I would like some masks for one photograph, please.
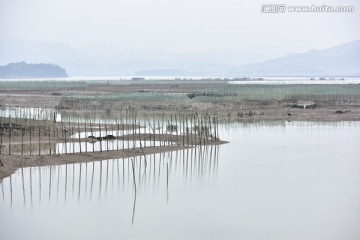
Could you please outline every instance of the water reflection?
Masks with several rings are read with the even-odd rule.
[[[135,219],[136,200],[141,197],[144,193],[150,193],[156,191],[164,191],[167,203],[171,200],[171,189],[173,181],[181,182],[183,186],[188,186],[192,184],[198,184],[205,181],[216,181],[218,165],[218,158],[219,146],[208,146],[203,147],[187,149],[171,152],[121,159],[106,160],[88,163],[74,164],[69,164],[57,166],[37,167],[31,167],[19,169],[16,173],[5,179],[0,183],[1,189],[1,197],[3,204],[12,207],[21,205],[25,208],[29,208],[40,207],[46,205],[92,202],[96,202],[101,203],[113,198],[116,198],[123,195],[132,196],[133,202],[132,206],[133,210],[132,223]]]

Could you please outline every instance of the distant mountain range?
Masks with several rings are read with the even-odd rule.
[[[41,78],[50,78],[55,77],[53,78],[62,77],[66,77],[68,76],[65,70],[65,69],[62,68],[56,65],[50,64],[29,64],[25,62],[19,62],[15,63],[11,63],[9,64],[4,66],[0,66],[0,78],[34,78],[32,77]]]
[[[239,66],[213,66],[213,69],[209,68],[209,72],[203,71],[204,75],[208,73],[213,76],[221,72],[220,76],[302,76],[360,76],[360,40],[340,45],[335,47],[322,50],[312,50],[306,53],[293,53],[283,57],[257,63]],[[191,75],[199,72],[185,71],[188,69],[176,69],[172,71],[165,69],[147,69],[149,70],[137,72],[138,75],[175,75]]]
[[[126,75],[133,76],[196,76],[213,77],[217,76],[230,77],[257,76],[360,76],[360,40],[342,44],[331,48],[320,50],[314,50],[304,53],[292,53],[285,56],[262,62],[259,53],[231,52],[212,51],[179,53],[179,52],[122,49],[112,45],[104,44],[96,44],[86,47],[76,49],[62,44],[54,43],[31,42],[15,40],[0,40],[0,64],[23,61],[31,62],[54,63],[64,67],[70,76],[122,76]]]
[[[344,44],[332,48],[321,50],[312,50],[306,53],[294,54],[290,54],[284,57],[240,67],[234,70],[235,73],[247,76],[249,75],[266,76],[360,76],[360,40]]]

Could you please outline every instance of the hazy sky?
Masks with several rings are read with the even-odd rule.
[[[139,49],[187,51],[220,50],[233,50],[283,54],[290,52],[300,52],[329,47],[346,42],[360,39],[360,1],[321,1],[315,0],[307,1],[303,0],[299,1],[209,0],[79,0],[0,0],[0,38],[13,38],[25,40],[46,41],[63,43],[70,46],[78,47],[97,42],[110,43],[125,48],[135,48]],[[293,13],[265,14],[260,12],[263,4],[284,2],[288,5],[320,5],[324,4],[336,6],[343,5],[350,5],[355,6],[355,13]]]

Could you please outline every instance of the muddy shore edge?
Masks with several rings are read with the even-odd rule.
[[[100,161],[110,159],[123,159],[133,157],[142,156],[146,156],[150,154],[154,154],[167,152],[174,151],[184,150],[196,147],[197,146],[177,146],[150,147],[139,148],[133,149],[117,150],[100,152],[86,153],[65,154],[51,155],[40,155],[42,156],[34,155],[27,156],[15,155],[0,155],[0,160],[3,166],[0,165],[0,181],[7,177],[11,175],[17,170],[21,168],[28,167],[37,167],[57,165],[61,165],[77,163],[83,163],[96,161]],[[218,144],[222,144],[226,142],[222,142]]]

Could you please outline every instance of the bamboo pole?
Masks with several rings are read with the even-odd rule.
[[[67,149],[67,133],[66,128],[63,129],[63,133],[65,136],[65,154],[67,155],[68,154]]]
[[[12,132],[11,121],[10,114],[9,117],[9,155],[11,155],[11,138]]]
[[[91,121],[91,117],[90,120],[90,124],[91,136],[93,136],[94,138],[93,131],[93,123]],[[93,141],[92,148],[94,153],[95,151],[95,145],[94,147],[95,143]],[[91,140],[94,141],[94,140],[95,139]]]
[[[119,150],[119,139],[118,141],[119,133],[119,124],[118,113],[116,116],[117,133],[116,135],[117,143],[117,150]]]
[[[87,115],[85,111],[85,138],[87,138],[86,134],[87,136]],[[88,145],[86,140],[85,142],[85,150],[87,154],[88,152],[87,145]]]
[[[51,138],[50,133],[50,127],[48,127],[49,131],[48,137],[49,143],[50,155],[52,155],[51,145],[50,136]]]
[[[77,118],[78,122],[78,135],[79,147],[80,153],[82,153],[81,142],[80,134],[81,136],[80,132],[79,119],[79,117]]]
[[[37,127],[39,127],[38,130],[39,128],[38,133],[39,133],[38,136],[39,137],[38,144],[39,149],[38,150],[38,154],[40,157],[40,137],[41,139],[40,130],[40,125]],[[39,122],[39,124],[40,124],[40,123]]]
[[[108,136],[108,132],[107,129],[108,131],[106,120],[105,121],[105,126],[106,136]],[[108,139],[106,139],[107,152],[108,151],[109,151]]]
[[[101,129],[100,118],[99,120],[99,126],[100,140],[100,152],[102,152],[102,138]]]
[[[71,139],[73,151],[72,150],[73,154],[75,154],[75,141],[74,140],[76,139]],[[75,134],[74,133],[74,128],[73,130],[74,126],[72,124],[71,129],[71,133],[72,131],[71,135]]]
[[[30,128],[30,138],[29,136],[30,140],[30,156],[32,153],[32,125]]]
[[[0,140],[0,154],[2,154],[2,145],[3,139],[2,141],[3,137],[3,123],[1,123],[1,127]]]

